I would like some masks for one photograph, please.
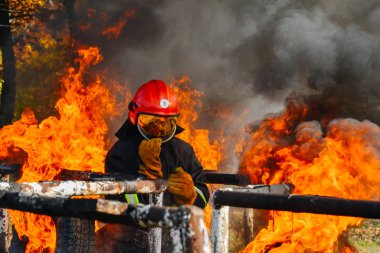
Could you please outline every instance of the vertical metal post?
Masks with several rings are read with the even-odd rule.
[[[10,242],[10,229],[9,218],[8,213],[6,209],[0,209],[0,252],[9,252]],[[7,182],[9,182],[9,175],[2,175],[0,179],[0,181]]]
[[[171,227],[170,232],[172,234],[173,246],[172,253],[191,253],[195,252],[200,253],[211,253],[211,247],[206,226],[204,222],[204,214],[202,209],[192,206],[186,205],[178,208],[178,215],[177,220],[179,217],[180,224],[176,226]]]
[[[214,208],[213,210],[212,219],[211,235],[212,245],[212,250],[213,252],[222,253],[228,253],[229,230],[229,206],[223,206],[218,209]]]
[[[222,253],[228,253],[229,229],[229,206],[222,206],[221,207],[219,203],[217,208],[214,204],[212,220],[212,225],[211,238],[212,242],[213,252]],[[281,183],[282,184],[270,185],[248,185],[244,187],[225,188],[216,192],[227,192],[246,193],[255,193],[278,194],[289,194],[292,189],[292,185]],[[245,223],[244,232],[245,240],[249,242],[253,239],[254,225],[254,214],[253,209],[245,209],[244,212],[244,217]],[[215,194],[213,198],[215,200]]]
[[[254,228],[254,209],[249,208],[245,208],[244,211],[244,241],[246,245],[253,240]]]
[[[156,228],[151,228],[149,231],[149,253],[161,253],[162,235],[162,228],[158,227],[154,227]],[[163,204],[163,191],[162,193],[156,194],[150,194],[149,197],[149,204],[151,205],[158,206],[162,206]]]

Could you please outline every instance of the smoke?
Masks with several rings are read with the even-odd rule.
[[[342,105],[340,111],[349,111],[348,115],[357,116],[364,113],[367,118],[380,123],[378,116],[380,69],[380,3],[376,1],[339,0],[335,1],[285,1],[281,0],[261,1],[226,1],[127,1],[116,0],[112,1],[78,1],[77,8],[78,13],[91,7],[100,13],[106,11],[114,21],[118,19],[125,9],[135,9],[135,16],[130,19],[124,29],[120,38],[112,42],[106,41],[97,35],[95,39],[82,32],[87,39],[99,42],[105,52],[108,66],[118,70],[117,75],[135,91],[139,85],[151,79],[163,79],[188,75],[192,81],[192,86],[205,92],[205,112],[216,106],[231,107],[235,115],[248,107],[250,121],[257,120],[256,108],[266,108],[259,117],[272,110],[279,110],[284,99],[289,93],[296,93],[300,95],[323,94],[324,98],[339,100],[335,105]],[[93,27],[98,29],[104,27],[100,14],[97,18],[93,18]],[[266,106],[278,102],[274,107]]]
[[[235,62],[246,62],[253,57],[252,64],[242,65],[236,70],[247,82],[251,82],[255,92],[277,99],[279,94],[288,91],[302,96],[309,95],[315,107],[327,109],[325,103],[330,104],[335,112],[335,117],[354,117],[360,119],[366,118],[379,123],[378,109],[379,99],[379,61],[380,57],[379,30],[375,24],[380,17],[380,4],[373,1],[366,2],[362,5],[357,1],[315,1],[302,2],[292,1],[276,13],[271,20],[257,34],[252,36],[238,48],[232,56]],[[253,54],[246,54],[250,49]]]

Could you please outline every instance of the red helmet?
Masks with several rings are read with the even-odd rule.
[[[151,80],[140,87],[137,91],[134,97],[130,103],[128,107],[129,111],[129,115],[130,122],[135,126],[138,114],[142,113],[154,115],[167,116],[179,116],[179,107],[178,98],[175,92],[167,85],[163,81],[159,80]]]

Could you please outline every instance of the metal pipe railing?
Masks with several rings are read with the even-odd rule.
[[[376,201],[356,200],[322,196],[310,195],[300,195],[290,194],[291,186],[288,189],[284,188],[281,194],[281,185],[267,186],[267,190],[261,187],[251,186],[244,188],[226,188],[215,191],[212,200],[214,208],[213,213],[213,221],[216,225],[212,227],[212,246],[214,252],[223,253],[228,253],[228,248],[225,244],[228,239],[228,229],[224,226],[217,225],[229,216],[225,213],[232,207],[267,210],[288,211],[298,213],[309,213],[344,216],[367,218],[376,219],[380,219],[380,202]]]
[[[268,194],[249,192],[244,192],[230,191],[222,189],[215,192],[213,198],[214,205],[216,209],[225,206],[271,210],[298,212],[333,215],[378,219],[380,219],[380,202],[376,201],[355,200],[331,197],[311,195],[275,194]]]
[[[19,183],[0,182],[0,189],[9,192],[18,193],[37,194],[38,196],[59,197],[67,198],[73,196],[103,195],[126,194],[149,194],[149,204],[152,206],[162,206],[163,198],[163,193],[167,188],[167,180],[130,180],[127,175],[117,174],[97,173],[89,171],[75,171],[63,169],[57,177],[58,181],[29,182]],[[150,245],[149,249],[150,253],[161,253],[162,230],[161,227],[150,227],[148,236]],[[21,166],[9,166],[4,164],[0,166],[0,173],[11,174],[18,173]],[[0,224],[8,225],[8,217],[0,217]],[[10,238],[5,234],[9,229],[4,227],[3,238]],[[0,212],[5,214],[7,213],[5,209],[0,209]]]
[[[234,174],[220,173],[212,171],[205,170],[203,174],[205,183],[214,184],[232,185],[243,186],[250,185],[250,178],[248,175],[238,174]]]
[[[115,223],[145,227],[169,227],[173,239],[174,247],[172,252],[210,252],[210,244],[208,238],[208,234],[203,219],[203,211],[197,207],[191,206],[182,206],[177,208],[152,206],[148,205],[135,205],[114,201],[99,199],[80,199],[58,198],[48,197],[35,194],[30,194],[0,191],[0,208],[5,208],[18,210],[53,216],[58,216],[75,217],[84,219],[97,220],[108,223]]]
[[[155,180],[113,181],[79,181],[71,180],[69,181],[54,181],[32,182],[14,183],[4,182],[0,182],[0,190],[11,192],[27,193],[32,194],[37,194],[45,196],[58,197],[83,196],[88,195],[108,195],[132,193],[159,193],[165,191],[167,187],[167,180]]]
[[[17,164],[11,165],[0,164],[0,173],[1,175],[16,174],[20,172],[21,167],[22,166]]]
[[[214,193],[212,203],[214,207],[212,217],[211,237],[212,245],[213,252],[222,253],[228,253],[229,229],[229,207],[235,205],[229,205],[229,203],[224,202],[227,198],[223,197],[215,197],[215,193],[220,196],[220,192],[227,193],[231,193],[232,197],[229,197],[234,199],[238,198],[237,194],[246,194],[261,193],[262,195],[276,193],[289,194],[294,186],[287,184],[278,184],[276,185],[248,185],[245,187],[225,188],[218,190]],[[248,215],[248,211],[244,214]]]

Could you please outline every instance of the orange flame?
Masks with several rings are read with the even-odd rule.
[[[180,110],[179,125],[187,130],[177,136],[193,146],[196,155],[199,160],[205,169],[213,170],[217,170],[218,166],[222,159],[222,151],[223,139],[221,138],[212,142],[209,137],[211,131],[204,129],[198,129],[194,126],[198,118],[197,108],[201,107],[202,104],[200,99],[203,94],[197,90],[189,88],[188,84],[191,80],[186,76],[178,80],[172,81],[172,87],[178,95],[181,104]],[[222,133],[217,133],[221,136],[222,136]]]
[[[62,79],[63,88],[62,97],[55,105],[58,112],[57,118],[52,116],[39,123],[31,110],[26,109],[22,115],[21,119],[0,130],[2,144],[0,150],[0,159],[6,159],[10,161],[16,161],[23,163],[22,176],[19,182],[30,181],[53,180],[63,168],[74,170],[104,172],[105,143],[104,138],[108,128],[104,118],[115,115],[115,112],[121,112],[116,107],[115,102],[97,75],[93,78],[87,78],[89,67],[100,62],[102,58],[97,48],[91,47],[85,50],[79,50],[78,69],[72,68],[67,69],[67,76]],[[194,129],[193,125],[197,118],[194,106],[199,105],[201,93],[186,86],[187,78],[174,82],[178,87],[174,87],[179,94],[182,104],[181,124],[188,129],[182,136],[193,145],[194,149],[204,166],[215,169],[221,159],[220,151],[221,147],[218,142],[210,143],[207,130]],[[54,252],[56,241],[56,234],[55,225],[51,217],[16,211],[10,211],[12,220],[20,237],[26,236],[29,240],[25,252]],[[86,86],[83,82],[88,79],[93,81]],[[132,95],[127,91],[127,97]],[[117,90],[121,86],[115,85]]]
[[[241,162],[242,171],[249,173],[254,183],[262,183],[273,184],[285,181],[292,183],[295,187],[294,194],[308,194],[341,197],[349,199],[378,199],[380,188],[380,180],[377,176],[380,168],[380,157],[378,151],[377,137],[380,133],[380,127],[368,121],[361,122],[351,119],[333,120],[327,127],[325,138],[320,124],[316,121],[298,123],[304,121],[307,113],[307,108],[291,103],[286,113],[264,121],[253,135],[250,141],[250,147],[245,153]],[[351,245],[338,246],[338,239],[349,226],[358,226],[362,219],[358,218],[283,212],[273,212],[272,218],[274,222],[269,224],[267,228],[261,230],[255,238],[246,248],[243,252],[338,252],[356,252]]]
[[[0,130],[1,143],[0,148],[0,159],[18,158],[22,153],[26,154],[22,169],[22,176],[18,182],[31,181],[52,180],[63,168],[72,170],[104,172],[105,142],[104,138],[108,128],[104,118],[114,114],[115,108],[115,103],[108,90],[97,75],[90,84],[84,86],[84,79],[88,73],[89,67],[103,60],[98,48],[91,47],[78,51],[80,58],[76,60],[80,68],[69,68],[67,76],[62,79],[63,87],[63,95],[56,105],[58,113],[57,117],[52,116],[44,120],[39,125],[31,110],[25,110],[20,120]],[[26,235],[29,240],[25,252],[53,252],[55,248],[56,235],[54,223],[50,217],[15,211],[11,211],[11,218],[20,237]]]
[[[222,154],[224,139],[219,137],[221,139],[210,142],[210,131],[206,129],[197,129],[195,126],[198,116],[197,110],[202,106],[201,99],[203,94],[199,91],[195,89],[191,89],[189,86],[190,81],[189,77],[185,76],[180,79],[171,81],[171,85],[178,95],[180,103],[180,115],[178,124],[186,129],[185,131],[178,135],[179,138],[191,144],[194,149],[196,156],[202,165],[207,170],[217,170],[220,163],[223,158]],[[212,215],[212,208],[208,204],[204,210],[204,219],[207,226],[210,230]],[[218,136],[222,136],[222,132],[218,132]]]
[[[103,30],[102,35],[103,35],[108,39],[115,39],[119,38],[120,35],[122,30],[126,25],[129,19],[135,15],[135,10],[126,10],[123,14],[122,16],[116,24],[108,27]]]

